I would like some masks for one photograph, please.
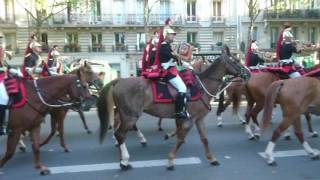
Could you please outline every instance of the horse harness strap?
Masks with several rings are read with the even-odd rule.
[[[73,105],[75,103],[71,103],[57,104],[48,104],[43,98],[40,91],[40,88],[38,87],[37,80],[33,80],[34,85],[36,89],[37,94],[42,103],[46,105],[46,106],[53,107],[64,107]],[[78,87],[79,80],[77,80],[77,85]]]
[[[204,85],[200,79],[196,74],[195,76],[196,78],[199,83],[204,91],[205,91],[205,93],[211,97],[219,97],[219,96],[226,88],[230,86],[232,82],[231,82],[225,87],[214,95],[215,94],[211,94]],[[210,79],[215,80],[222,83],[222,80],[218,79],[214,79],[212,78]]]
[[[211,105],[206,103],[202,96],[200,98],[201,101],[208,110],[211,111],[212,110]]]

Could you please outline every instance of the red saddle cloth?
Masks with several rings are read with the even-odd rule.
[[[5,79],[4,82],[6,89],[10,99],[9,102],[9,107],[12,108],[19,108],[25,105],[26,101],[26,92],[25,87],[22,80],[17,78],[10,77],[10,78]]]
[[[289,65],[285,66],[268,66],[263,68],[251,69],[250,67],[250,72],[254,74],[255,73],[263,72],[267,72],[271,73],[275,75],[281,79],[287,79],[289,78],[289,74],[295,71],[297,71],[301,73],[302,74],[304,74],[304,72],[303,68],[293,65]]]
[[[151,81],[153,82],[152,83],[153,99],[155,103],[171,103],[175,101],[175,98],[177,94],[177,91],[171,84],[164,81],[160,79],[155,79]],[[187,87],[187,100],[190,101],[195,101],[199,99],[201,97],[200,88],[196,82],[196,78],[195,77],[190,70],[185,70],[179,73],[180,76],[185,83]]]

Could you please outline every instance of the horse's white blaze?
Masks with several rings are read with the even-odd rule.
[[[125,143],[124,143],[120,145],[121,157],[121,162],[123,165],[127,165],[129,164],[129,160],[130,156]]]

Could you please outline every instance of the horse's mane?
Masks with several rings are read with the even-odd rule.
[[[204,71],[199,73],[198,75],[200,79],[207,77],[214,71],[217,71],[218,63],[222,63],[219,61],[221,61],[221,57],[220,57],[216,59],[215,59],[213,63],[205,70]]]

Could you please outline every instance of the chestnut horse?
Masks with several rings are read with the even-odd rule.
[[[0,167],[3,167],[8,160],[13,156],[22,132],[26,131],[30,131],[33,145],[35,167],[39,170],[41,175],[45,175],[50,173],[49,169],[45,166],[44,166],[40,160],[40,126],[46,113],[54,106],[60,107],[63,106],[78,105],[83,99],[90,96],[87,86],[87,82],[86,81],[79,71],[78,71],[77,75],[66,75],[43,78],[36,80],[27,80],[23,81],[26,89],[27,99],[27,103],[23,107],[16,109],[9,109],[9,116],[8,127],[10,131],[7,138],[7,147],[5,155],[0,161]],[[61,104],[60,98],[64,99],[68,95],[72,101],[71,103]]]
[[[69,152],[69,150],[66,145],[64,141],[64,120],[68,111],[68,109],[64,108],[54,108],[49,111],[49,113],[51,117],[51,131],[47,138],[39,145],[41,146],[46,145],[54,135],[57,130],[58,130],[60,139],[60,144],[62,148],[63,148],[65,152]],[[95,72],[94,73],[90,65],[85,62],[84,65],[77,69],[71,72],[70,73],[70,74],[74,74],[79,71],[80,71],[81,74],[85,82],[87,82],[89,86],[92,85],[96,87],[96,88],[100,88],[102,85],[100,86],[99,79]],[[83,123],[84,127],[87,131],[88,133],[92,133],[91,132],[88,128],[87,124],[86,124],[84,115],[80,106],[80,110],[79,108],[73,108],[74,110],[78,112]]]
[[[109,126],[109,120],[111,125],[115,123],[111,121],[120,121],[119,126],[115,128],[114,136],[119,144],[120,154],[121,154],[120,167],[124,170],[131,168],[129,161],[129,154],[125,142],[127,132],[134,127],[137,121],[144,111],[145,112],[154,116],[164,118],[174,118],[174,113],[175,111],[174,104],[158,104],[153,103],[153,96],[152,92],[151,81],[138,76],[137,78],[121,78],[112,81],[104,87],[98,99],[97,108],[100,121],[100,142],[103,141]],[[172,170],[174,169],[174,165],[173,161],[176,156],[177,151],[184,141],[185,137],[195,122],[202,142],[205,148],[206,157],[212,165],[218,165],[219,163],[217,159],[210,153],[208,142],[205,131],[203,119],[208,114],[209,110],[208,106],[212,98],[212,94],[217,92],[222,82],[222,79],[225,74],[238,75],[242,72],[243,68],[239,61],[224,54],[222,56],[213,62],[207,70],[199,74],[198,81],[204,90],[201,94],[201,99],[196,101],[188,102],[187,109],[191,116],[189,119],[182,120],[180,119],[176,119],[177,134],[177,141],[175,147],[170,151],[168,160],[167,169]],[[117,119],[114,119],[114,107],[115,105],[118,112]]]
[[[319,111],[320,107],[320,82],[317,78],[309,77],[299,77],[297,78],[280,81],[275,82],[270,85],[267,91],[266,96],[266,100],[264,105],[263,122],[262,130],[265,130],[269,123],[271,119],[272,110],[275,103],[279,103],[282,110],[283,118],[281,122],[278,126],[274,131],[270,142],[269,142],[265,151],[265,156],[269,165],[276,165],[273,155],[273,151],[275,146],[276,139],[277,140],[283,131],[287,129],[291,125],[293,125],[295,134],[299,141],[302,145],[305,151],[310,155],[312,159],[319,159],[319,153],[312,149],[306,140],[304,139],[303,134],[301,127],[300,114],[307,112],[309,105],[314,105],[315,109]]]

